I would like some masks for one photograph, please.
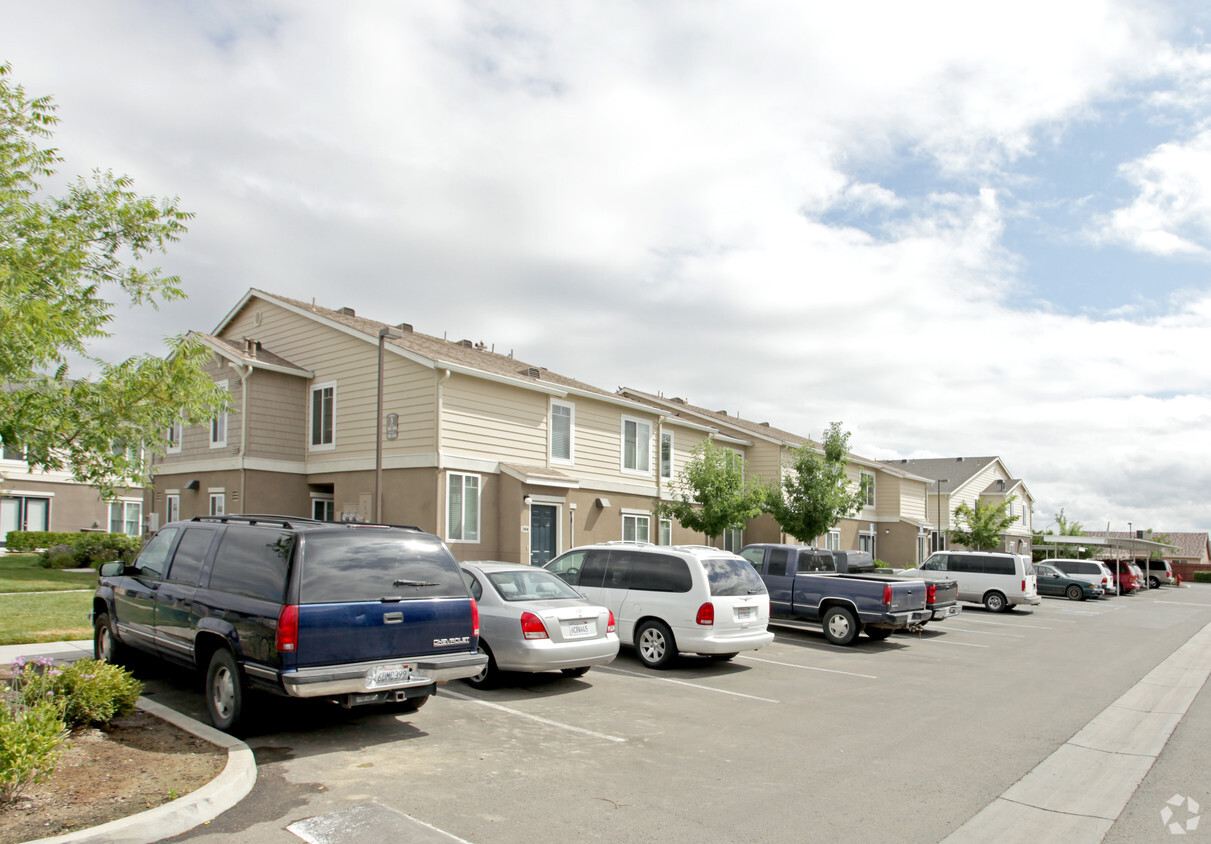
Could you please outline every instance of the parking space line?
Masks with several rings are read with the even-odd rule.
[[[958,642],[950,642],[940,637],[936,638],[932,638],[927,641],[950,645],[971,647],[984,648],[990,647],[989,645],[985,645],[972,643]]]
[[[442,690],[441,697],[450,697],[484,706],[551,726],[614,742],[625,743],[627,739],[593,731],[523,712],[459,693]]]
[[[795,664],[742,655],[741,658],[747,661],[754,661],[805,670],[810,670],[851,676],[872,679],[877,679],[877,676],[852,672]]]
[[[1201,607],[1211,607],[1211,604],[1180,602],[1160,600],[1157,600],[1153,603],[1161,604],[1182,606]]]
[[[949,627],[946,632],[953,632],[970,633],[984,635],[989,635],[1002,637],[1019,638],[1027,638],[1023,635],[1003,633],[990,631],[972,630],[959,627]]]
[[[781,701],[697,684],[665,677],[661,677],[635,672],[628,671],[610,666],[598,666],[593,670],[608,673],[621,674],[686,686],[702,690],[740,697],[752,700],[777,704]]]
[[[966,623],[971,623],[1019,628],[1051,630],[1055,628],[1024,624],[987,621],[972,619],[965,619]]]

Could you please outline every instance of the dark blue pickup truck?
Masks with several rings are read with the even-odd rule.
[[[331,699],[345,706],[394,702],[407,711],[419,708],[443,681],[478,674],[487,658],[477,652],[478,611],[450,551],[440,539],[415,528],[322,522],[288,516],[206,516],[166,525],[153,536],[130,567],[118,562],[102,564],[93,604],[94,646],[96,657],[117,662],[128,647],[206,672],[205,692],[211,720],[218,729],[232,730],[244,716],[246,688],[295,697]]]
[[[821,624],[826,638],[835,644],[848,645],[862,632],[874,639],[884,639],[897,629],[915,629],[932,618],[932,612],[926,608],[927,586],[923,580],[896,579],[864,574],[846,574],[837,572],[831,553],[825,549],[782,544],[753,544],[742,549],[739,554],[755,566],[770,593],[771,619],[780,618]]]

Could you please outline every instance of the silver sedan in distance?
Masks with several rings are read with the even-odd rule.
[[[467,562],[461,564],[463,575],[479,607],[480,628],[479,649],[490,658],[482,671],[466,681],[479,688],[494,686],[502,671],[533,672],[559,670],[571,677],[583,676],[591,666],[610,663],[617,656],[619,645],[614,615],[608,608],[591,603],[559,577],[541,568],[504,562]]]

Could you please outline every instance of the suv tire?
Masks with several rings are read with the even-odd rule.
[[[996,591],[992,591],[985,594],[983,598],[984,605],[989,612],[1006,612],[1009,606],[1005,596],[1001,593]]]
[[[94,657],[98,660],[117,665],[123,665],[127,657],[126,649],[117,639],[107,613],[100,613],[94,619]]]
[[[661,669],[668,667],[677,654],[676,644],[671,630],[662,622],[655,620],[646,620],[637,627],[635,635],[635,644],[639,658],[644,665],[650,668]]]
[[[233,655],[225,648],[219,648],[211,656],[206,675],[206,697],[209,714],[212,722],[217,729],[228,733],[239,724],[244,714],[244,690],[239,668]]]

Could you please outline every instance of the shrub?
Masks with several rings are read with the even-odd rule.
[[[39,565],[44,568],[64,569],[77,566],[76,549],[67,545],[56,545],[40,554]]]
[[[1193,578],[1195,582],[1206,583],[1211,583],[1211,571],[1195,571],[1193,574]]]
[[[25,786],[43,781],[52,773],[61,751],[61,745],[69,733],[59,708],[48,700],[29,707],[19,706],[13,707],[5,702],[0,702],[0,803],[14,800]]]
[[[891,568],[890,564],[880,559],[874,559],[873,563],[876,568]]]
[[[22,550],[26,547],[48,549],[41,552],[40,565],[45,568],[95,567],[100,563],[117,560],[128,563],[133,561],[141,546],[140,538],[118,533],[62,533],[40,532],[35,537],[54,540],[53,545],[29,539],[33,532],[10,532],[9,536],[14,539],[7,544],[10,551]]]
[[[13,663],[14,682],[20,690],[22,702],[29,707],[41,701],[49,701],[59,706],[68,725],[73,727],[88,724],[103,724],[133,711],[143,685],[122,667],[91,658],[82,659],[61,668],[55,667],[49,659],[41,658],[28,664],[20,660]]]

